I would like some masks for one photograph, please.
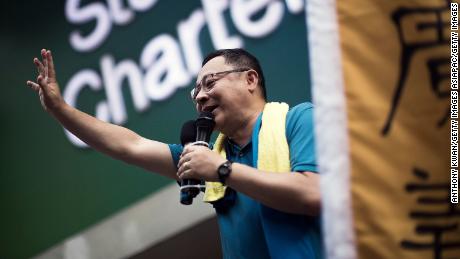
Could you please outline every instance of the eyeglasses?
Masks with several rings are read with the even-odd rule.
[[[250,70],[250,68],[240,68],[238,69],[230,70],[226,71],[218,72],[205,75],[197,85],[191,91],[191,98],[195,101],[198,94],[202,89],[205,93],[206,93],[213,89],[215,85],[216,82],[224,77],[230,73],[243,72]]]

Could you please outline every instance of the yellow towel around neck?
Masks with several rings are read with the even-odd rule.
[[[289,107],[286,103],[271,102],[266,104],[264,107],[262,118],[262,125],[260,129],[253,129],[258,132],[258,155],[257,168],[262,171],[275,172],[290,172],[290,161],[289,148],[286,137],[286,117]],[[225,193],[226,187],[219,182],[206,182],[206,188],[203,200],[206,202],[214,202],[224,197]],[[226,154],[224,146],[224,142],[227,137],[221,133],[218,136],[214,145],[213,151],[219,153],[222,157],[226,158]],[[257,134],[257,132],[253,132],[253,134]]]

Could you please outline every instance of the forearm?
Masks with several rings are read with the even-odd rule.
[[[129,159],[128,154],[129,146],[141,137],[132,131],[122,127],[102,121],[96,118],[76,109],[69,105],[63,103],[50,113],[60,122],[60,124],[76,136],[93,148],[108,155],[117,159],[125,160]]]
[[[232,167],[232,173],[226,181],[226,184],[232,188],[251,197],[269,207],[290,213],[301,214],[315,216],[319,214],[320,208],[319,177],[317,174],[308,172],[302,173],[281,173],[263,172],[248,166],[238,163],[234,163]]]
[[[175,167],[173,163],[171,154],[167,144],[141,137],[132,131],[123,127],[104,122],[66,104],[60,93],[60,89],[57,82],[53,59],[51,51],[43,49],[41,52],[43,63],[35,57],[34,62],[39,72],[36,82],[31,81],[27,81],[27,85],[39,94],[42,107],[52,115],[69,131],[93,148],[112,157],[141,167],[147,170],[158,173],[173,179],[177,179]]]

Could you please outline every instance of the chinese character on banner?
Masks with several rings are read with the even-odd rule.
[[[403,239],[400,244],[404,249],[413,250],[428,250],[433,252],[433,259],[450,258],[446,256],[443,256],[444,252],[456,250],[460,255],[460,225],[458,221],[460,217],[460,208],[454,204],[450,202],[450,186],[449,182],[438,183],[430,181],[430,176],[428,172],[418,168],[413,168],[413,174],[418,180],[406,184],[406,192],[410,195],[415,195],[419,208],[411,210],[408,216],[417,222],[415,229],[416,239]]]
[[[396,88],[392,98],[392,105],[383,128],[382,133],[385,135],[389,133],[396,112],[405,87],[407,87],[406,80],[410,70],[411,62],[417,53],[429,50],[433,48],[442,46],[447,47],[450,42],[450,1],[446,0],[446,5],[438,7],[413,7],[415,8],[402,7],[394,11],[392,15],[392,19],[396,26],[398,34],[398,39],[401,45],[402,53],[401,52],[399,75]],[[443,99],[447,102],[450,95],[449,88],[447,83],[450,77],[449,69],[450,59],[449,52],[445,52],[440,55],[437,53],[430,56],[424,61],[430,79],[428,83],[434,95],[438,98]],[[436,124],[440,127],[446,123],[449,116],[449,106]],[[440,86],[444,81],[445,90]],[[421,87],[421,85],[414,85],[414,87]]]

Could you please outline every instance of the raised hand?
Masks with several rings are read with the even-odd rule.
[[[36,66],[38,70],[38,74],[36,82],[31,81],[27,81],[28,86],[39,94],[40,101],[43,108],[48,112],[52,112],[56,110],[61,105],[65,103],[63,99],[56,79],[56,75],[52,55],[50,50],[43,49],[41,50],[42,62],[38,58],[34,58],[33,61]]]

